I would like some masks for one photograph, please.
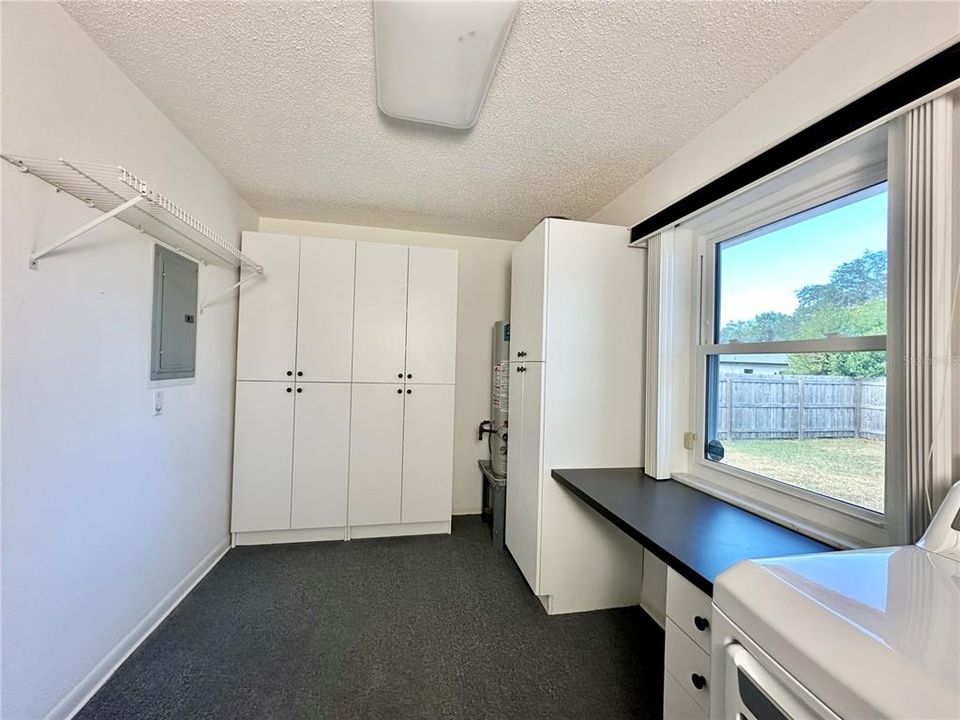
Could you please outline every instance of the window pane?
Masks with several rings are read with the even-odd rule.
[[[887,197],[886,182],[784,220],[717,244],[717,339],[718,343],[818,339],[834,333],[854,337],[886,334],[887,257]]]
[[[719,355],[708,357],[706,458],[720,463],[882,513],[884,509],[884,472],[886,400],[885,352],[867,352]]]

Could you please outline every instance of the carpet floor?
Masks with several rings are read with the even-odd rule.
[[[495,551],[478,516],[455,518],[452,535],[233,548],[79,712],[79,720],[174,718],[234,719],[363,718],[661,718],[664,633],[639,607],[550,617],[529,590],[508,553]]]

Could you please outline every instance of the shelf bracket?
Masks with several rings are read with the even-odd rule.
[[[107,220],[132,207],[144,199],[142,195],[137,195],[109,211],[104,213],[45,248],[30,255],[29,260],[29,269],[38,270],[38,262],[40,258],[56,250],[83,234],[98,226]]]
[[[200,308],[201,315],[206,308],[216,303],[234,291],[240,289],[252,280],[262,277],[263,273],[263,268],[258,266],[253,273],[245,278],[241,278],[238,282],[232,285],[210,300],[203,303]]]

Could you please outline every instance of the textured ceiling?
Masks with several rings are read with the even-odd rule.
[[[390,119],[377,112],[371,2],[64,2],[67,11],[221,171],[261,215],[519,239],[545,214],[587,218],[860,8],[863,2],[768,1],[706,2],[530,2],[522,4],[478,123],[472,131],[456,131]]]

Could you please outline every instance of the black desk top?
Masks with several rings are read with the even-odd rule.
[[[712,596],[714,580],[721,572],[742,560],[831,551],[833,548],[676,481],[658,481],[644,474],[641,468],[613,468],[609,469],[556,469],[551,472],[555,480],[649,550],[701,590]]]

